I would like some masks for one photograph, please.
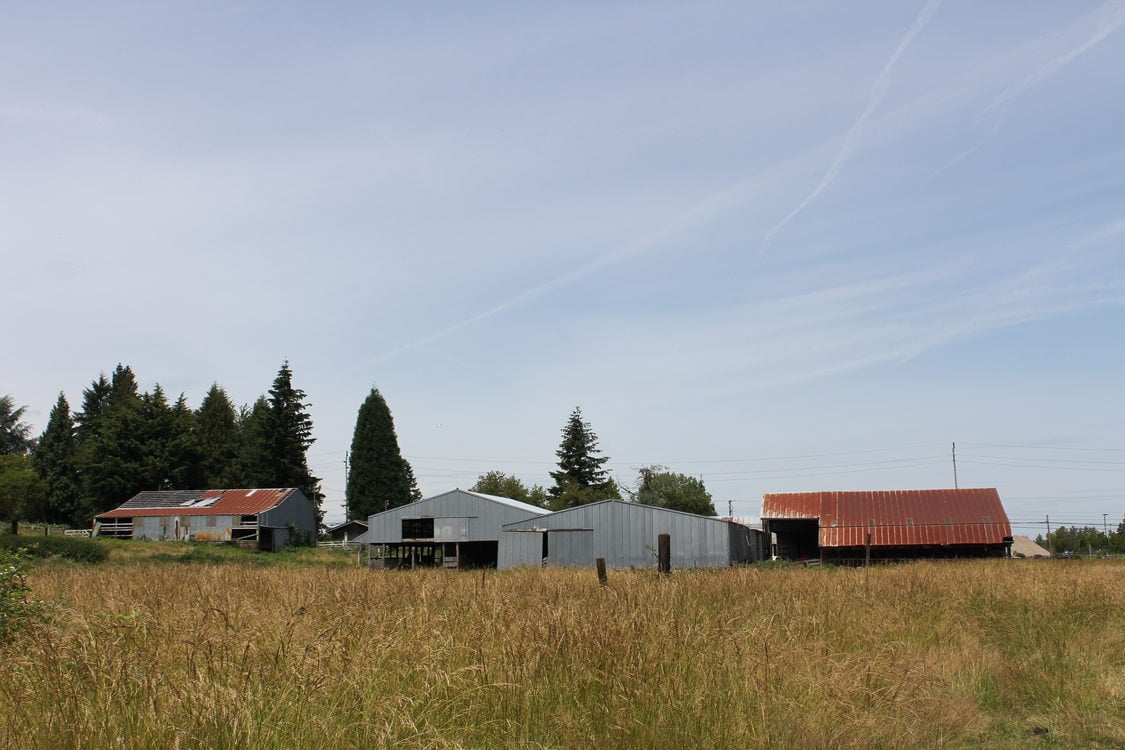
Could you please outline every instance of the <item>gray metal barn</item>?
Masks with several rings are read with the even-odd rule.
[[[504,525],[500,538],[498,568],[505,569],[520,566],[567,566],[594,567],[596,558],[603,557],[610,568],[656,567],[658,536],[664,533],[670,534],[671,561],[672,567],[721,567],[762,559],[761,533],[740,524],[720,519],[616,500],[606,500]]]
[[[539,517],[549,513],[546,509],[502,497],[457,489],[369,516],[367,530],[353,541],[370,545],[373,567],[397,567],[438,566],[451,568],[496,567],[500,527],[504,524]]]

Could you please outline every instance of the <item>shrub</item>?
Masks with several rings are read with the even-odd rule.
[[[59,536],[28,537],[7,534],[0,536],[0,550],[24,550],[29,557],[46,558],[55,556],[79,562],[96,563],[105,561],[109,555],[109,550],[103,545],[89,539]]]
[[[9,640],[25,622],[36,614],[39,604],[28,599],[29,587],[26,580],[25,561],[21,553],[0,549],[0,644]]]

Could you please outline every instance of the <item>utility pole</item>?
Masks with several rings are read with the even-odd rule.
[[[1108,530],[1107,519],[1108,513],[1103,513],[1103,532],[1108,541],[1109,534],[1108,536]]]
[[[349,520],[348,496],[347,489],[347,485],[349,474],[349,452],[345,451],[344,463],[345,469],[345,497],[344,501],[345,521]]]
[[[733,517],[733,500],[728,500],[728,516]],[[1102,514],[1105,515],[1107,514]]]
[[[1047,529],[1047,536],[1048,548],[1049,552],[1053,555],[1054,551],[1053,547],[1053,543],[1051,539],[1051,532],[1049,519],[1049,515],[1045,515],[1045,521]]]
[[[958,482],[956,460],[956,447],[955,442],[952,445],[952,459],[953,467],[954,485],[955,489],[958,489]]]

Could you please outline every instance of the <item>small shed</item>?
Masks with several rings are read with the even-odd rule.
[[[368,525],[363,521],[352,519],[331,527],[326,530],[326,534],[331,541],[347,543],[355,542],[357,538],[367,531]]]
[[[311,501],[297,488],[233,489],[147,491],[139,493],[114,510],[95,516],[93,535],[103,537],[160,540],[230,542],[265,550],[277,550],[289,544],[314,544],[317,529],[316,510]]]
[[[604,558],[607,566],[617,568],[656,567],[658,538],[662,534],[670,534],[671,566],[688,568],[705,567],[722,567],[760,559],[762,553],[761,534],[743,525],[721,519],[617,500],[606,500],[508,524],[503,529],[500,541],[499,567],[503,569],[521,566],[564,566],[593,567],[597,558]]]
[[[786,559],[860,563],[866,560],[1007,556],[1012,540],[1010,523],[995,488],[822,492],[764,494],[762,510],[763,527],[771,541],[771,553]]]
[[[370,545],[372,568],[418,567],[472,568],[496,567],[501,525],[549,514],[548,510],[508,498],[456,489],[382,512],[368,517],[368,530],[355,540]]]

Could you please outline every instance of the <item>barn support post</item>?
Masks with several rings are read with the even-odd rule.
[[[670,534],[663,533],[658,535],[658,573],[665,575],[670,575],[671,571],[670,554]]]
[[[866,536],[865,553],[865,561],[864,566],[866,567],[870,565],[871,553],[871,534],[869,531]]]
[[[596,567],[599,584],[603,587],[607,586],[608,582],[605,559],[599,556],[596,560]]]

